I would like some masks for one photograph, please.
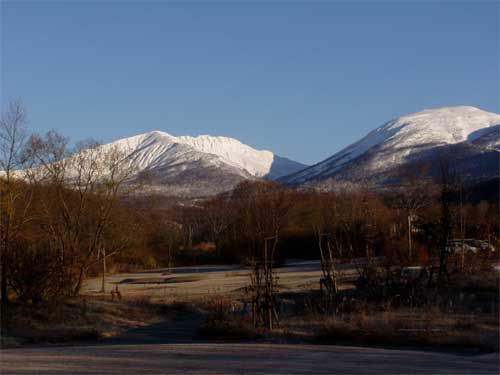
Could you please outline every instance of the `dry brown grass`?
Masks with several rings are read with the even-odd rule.
[[[425,311],[402,311],[390,311],[375,313],[355,313],[343,318],[333,317],[291,322],[290,326],[311,332],[315,332],[312,338],[315,342],[326,344],[350,344],[396,346],[418,346],[472,349],[483,351],[499,351],[499,322],[493,315],[471,315],[447,314],[441,313],[437,310]]]
[[[218,340],[254,340],[261,337],[261,333],[252,326],[252,322],[247,318],[236,316],[228,316],[223,318],[223,319],[212,316],[208,316],[204,323],[200,327],[198,330],[198,336],[205,339]]]
[[[10,324],[2,333],[1,347],[6,347],[37,343],[56,343],[95,340],[116,335],[128,329],[158,322],[163,312],[160,306],[150,303],[148,298],[144,298],[132,301],[113,301],[102,299],[88,299],[78,298],[53,306],[13,306],[11,310]]]
[[[222,297],[214,297],[203,302],[200,306],[201,310],[206,314],[205,320],[198,330],[198,335],[202,338],[216,340],[254,340],[260,337],[261,333],[253,327],[251,319],[234,313],[237,306],[231,299]]]

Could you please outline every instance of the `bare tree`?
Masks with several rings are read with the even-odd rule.
[[[426,165],[421,166],[402,171],[403,183],[396,191],[396,206],[402,209],[406,214],[407,237],[408,255],[409,260],[411,261],[413,257],[413,238],[412,240],[414,221],[420,210],[430,201],[429,186],[427,179],[425,178],[428,169]]]
[[[438,287],[442,287],[449,277],[447,268],[448,246],[451,239],[453,224],[453,218],[451,206],[454,192],[453,186],[454,178],[454,173],[450,167],[449,162],[445,155],[440,157],[440,191],[439,202],[441,207],[439,253],[439,264]]]
[[[286,189],[280,185],[270,182],[244,182],[235,189],[232,199],[237,201],[242,231],[240,235],[244,237],[249,249],[249,260],[252,267],[250,288],[251,292],[253,318],[255,327],[261,325],[272,329],[277,318],[275,288],[276,284],[276,277],[274,273],[274,265],[276,258],[280,232],[284,226],[291,206],[286,193]]]
[[[91,231],[88,245],[83,257],[83,261],[80,266],[78,280],[73,293],[78,294],[80,290],[84,276],[95,254],[102,259],[103,271],[103,281],[102,286],[103,292],[105,287],[106,259],[117,253],[123,249],[120,244],[110,244],[105,241],[105,234],[113,224],[113,212],[121,196],[129,192],[124,190],[126,182],[135,171],[126,159],[127,153],[115,147],[105,148],[94,143],[89,147],[77,152],[76,165],[77,169],[84,165],[83,173],[79,173],[76,186],[82,198],[89,188],[97,202],[97,218]]]
[[[228,209],[229,211],[228,203],[228,199],[225,197],[217,197],[211,200],[206,204],[205,209],[207,221],[209,226],[210,238],[213,242],[215,246],[216,254],[219,258],[221,255],[221,238],[224,232],[229,226]]]
[[[121,250],[120,246],[110,249],[106,249],[104,239],[113,222],[113,212],[124,185],[132,173],[132,168],[126,157],[126,153],[117,148],[101,146],[93,141],[79,143],[73,153],[68,152],[68,140],[52,131],[43,136],[32,136],[30,140],[30,154],[37,159],[37,166],[32,173],[33,180],[43,184],[53,191],[53,200],[48,200],[45,205],[45,229],[51,240],[52,246],[59,249],[60,285],[63,294],[74,295],[79,293],[85,274],[96,257],[102,261],[104,276],[106,269],[106,259]]]
[[[24,163],[23,154],[22,155],[27,133],[25,125],[26,121],[26,115],[24,107],[20,101],[13,101],[8,106],[0,121],[0,251],[1,273],[1,307],[2,323],[4,323],[5,312],[9,301],[8,292],[10,254],[12,241],[21,227],[26,216],[27,210],[19,212],[16,208],[16,201],[22,196],[22,192],[19,190],[20,184],[16,184],[16,170],[21,169]]]
[[[333,314],[336,308],[337,286],[337,273],[335,268],[335,264],[332,244],[335,237],[335,230],[338,217],[337,207],[335,197],[331,194],[326,195],[322,194],[318,199],[317,205],[319,208],[319,214],[315,221],[313,221],[314,231],[316,235],[320,256],[320,260],[323,277],[320,279],[321,307],[324,313],[329,314]]]

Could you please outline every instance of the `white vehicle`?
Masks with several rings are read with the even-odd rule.
[[[490,251],[492,252],[496,249],[486,241],[474,239],[455,239],[449,241],[447,247],[447,251],[453,253],[460,253],[463,251],[467,253],[477,253],[481,251]]]

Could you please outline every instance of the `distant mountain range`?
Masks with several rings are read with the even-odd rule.
[[[366,184],[377,187],[400,183],[408,171],[421,168],[426,174],[437,177],[440,172],[440,164],[445,159],[450,168],[463,179],[474,183],[499,176],[500,141],[500,115],[468,106],[460,106],[426,110],[396,118],[375,129],[360,140],[345,148],[327,159],[307,168],[279,179],[283,183],[293,186],[320,184],[324,187],[329,185],[333,188],[337,184],[348,182]]]
[[[290,186],[308,186],[332,189],[344,185],[361,184],[376,187],[383,187],[401,184],[407,173],[418,169],[425,170],[426,176],[438,176],[440,172],[440,163],[444,159],[462,179],[476,184],[498,178],[500,154],[500,115],[468,106],[461,106],[426,110],[396,118],[375,129],[358,141],[313,166],[308,166],[274,154],[270,151],[255,149],[232,138],[206,135],[177,137],[161,131],[155,131],[123,139],[100,146],[105,148],[116,148],[124,153],[134,171],[131,182],[142,181],[145,191],[174,196],[195,197],[209,196],[228,191],[244,180],[269,179],[279,181]]]

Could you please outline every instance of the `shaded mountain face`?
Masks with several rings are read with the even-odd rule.
[[[376,129],[360,140],[321,162],[296,173],[283,177],[279,181],[292,185],[323,183],[327,180],[333,182],[343,182],[366,183],[379,186],[398,182],[403,176],[405,169],[421,168],[426,164],[429,174],[434,175],[438,173],[438,166],[444,160],[458,173],[464,178],[476,180],[498,176],[498,161],[500,150],[499,132],[500,128],[500,115],[467,106],[462,106],[427,110],[400,117],[390,121]]]
[[[119,140],[101,147],[106,148],[117,148],[128,155],[128,159],[135,172],[133,180],[145,182],[148,189],[158,193],[186,196],[201,196],[212,195],[230,190],[242,180],[263,178],[270,179],[275,179],[304,168],[303,164],[278,156],[269,151],[263,150],[257,150],[232,138],[203,135],[196,137],[184,136],[176,137],[164,132],[155,131]]]

